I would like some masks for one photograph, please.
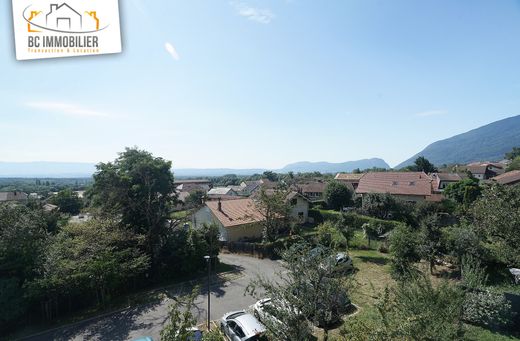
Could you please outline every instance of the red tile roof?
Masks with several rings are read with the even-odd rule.
[[[363,173],[338,173],[335,177],[336,180],[349,181],[356,182],[360,180],[365,174]]]
[[[508,184],[512,184],[519,183],[520,181],[520,170],[514,170],[502,174],[492,178],[492,180],[496,181],[497,183],[506,185]]]
[[[264,217],[256,206],[252,199],[247,198],[245,199],[239,199],[235,200],[221,201],[221,210],[218,209],[219,203],[218,201],[212,201],[206,202],[206,206],[210,209],[217,219],[221,222],[224,227],[230,227],[259,222],[263,221]]]
[[[430,196],[432,193],[432,180],[428,175],[423,172],[368,172],[360,180],[356,193],[362,194],[367,193],[386,193],[398,195]]]

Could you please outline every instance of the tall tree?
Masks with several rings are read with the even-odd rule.
[[[313,339],[311,325],[320,325],[324,328],[326,339],[330,327],[330,323],[338,319],[350,303],[348,296],[348,284],[343,279],[331,276],[330,270],[335,258],[334,250],[318,246],[319,249],[313,249],[311,244],[301,242],[282,252],[282,263],[283,270],[277,273],[277,277],[273,280],[262,277],[258,277],[252,280],[246,291],[257,298],[270,297],[272,302],[267,311],[275,319],[263,319],[270,334],[277,340],[308,340]]]
[[[416,171],[422,171],[428,174],[432,173],[437,171],[437,168],[427,159],[423,156],[419,156],[414,162]]]
[[[174,180],[171,170],[171,162],[158,157],[154,157],[151,153],[135,148],[128,148],[113,162],[98,164],[90,194],[94,206],[100,208],[101,212],[113,216],[120,217],[121,224],[135,232],[146,236],[148,254],[152,257],[152,261],[155,262],[167,229],[167,221],[172,205],[176,202]]]
[[[456,183],[449,184],[444,191],[445,196],[450,199],[454,200],[454,201],[467,207],[480,196],[482,189],[479,183],[479,180],[473,177],[469,177]]]
[[[326,202],[328,207],[335,210],[339,210],[344,207],[350,204],[352,199],[353,192],[344,184],[337,181],[331,181],[326,186],[324,194],[324,198]]]
[[[520,186],[503,186],[496,184],[483,189],[482,197],[473,204],[470,211],[473,219],[473,225],[480,236],[484,238],[490,245],[492,253],[501,261],[510,266],[520,267]]]
[[[60,208],[60,212],[64,213],[68,213],[74,215],[79,213],[82,205],[81,199],[78,197],[77,193],[74,192],[69,188],[63,190],[58,192],[55,196],[51,198],[50,202],[56,205]]]
[[[281,230],[290,226],[290,203],[288,199],[289,192],[284,190],[266,190],[261,187],[256,203],[264,219],[262,220],[263,228],[263,242],[272,242],[276,240]]]
[[[505,154],[505,158],[511,160],[516,159],[514,158],[520,157],[520,147],[513,147],[513,149],[509,152]]]
[[[430,273],[432,274],[434,269],[435,261],[442,253],[444,251],[443,238],[443,234],[441,228],[441,224],[440,217],[436,214],[432,214],[424,219],[421,223],[419,235],[419,249],[421,256],[424,260],[428,261]]]

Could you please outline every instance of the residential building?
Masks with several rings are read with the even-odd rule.
[[[218,199],[224,197],[230,197],[238,196],[238,195],[233,189],[226,187],[217,187],[210,189],[207,193],[207,197],[210,199]]]
[[[312,202],[322,201],[324,197],[324,192],[327,185],[325,182],[316,181],[312,182],[297,184],[294,186],[297,192],[301,193],[305,197]]]
[[[336,180],[347,185],[353,189],[354,190],[356,190],[362,177],[366,174],[364,173],[337,173],[335,177],[335,181]]]
[[[473,163],[469,164],[464,168],[468,171],[476,178],[480,180],[487,180],[500,174],[504,173],[503,164],[498,163],[482,162]]]
[[[456,183],[462,180],[462,176],[456,173],[433,173],[431,174],[432,182],[432,187],[434,192],[442,192],[448,185],[452,183]]]
[[[188,179],[186,180],[178,180],[174,182],[175,187],[176,185],[176,190],[179,192],[191,192],[195,190],[200,190],[206,192],[208,192],[211,188],[211,182],[208,180],[203,179],[199,179],[191,180],[193,179]]]
[[[520,170],[513,170],[494,177],[491,180],[497,183],[504,185],[514,185],[520,183]]]
[[[254,201],[249,198],[242,198],[244,199],[207,201],[203,207],[195,213],[193,218],[195,226],[201,226],[205,223],[208,224],[215,223],[219,228],[221,240],[230,242],[250,239],[261,238],[263,228],[262,223],[264,217],[257,207]]]
[[[363,196],[370,193],[387,193],[406,201],[412,202],[427,201],[438,201],[442,200],[442,195],[436,195],[432,189],[432,180],[428,175],[423,172],[369,172],[362,177],[356,190],[356,194]]]
[[[259,205],[255,198],[245,198],[235,197],[230,200],[224,200],[220,199],[207,201],[204,206],[193,215],[193,221],[194,225],[199,227],[205,224],[215,223],[219,228],[222,240],[227,241],[235,241],[255,239],[262,237],[264,216]],[[290,216],[293,221],[302,224],[308,221],[309,200],[302,195],[294,191],[287,194],[286,200],[291,206]],[[266,194],[274,193],[274,190],[266,190]]]
[[[0,192],[0,202],[25,202],[28,200],[28,196],[26,193],[18,191],[13,191],[9,192]]]

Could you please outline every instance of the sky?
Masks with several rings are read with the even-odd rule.
[[[123,54],[20,62],[15,60],[10,0],[0,1],[0,126],[0,161],[31,161],[104,162],[112,160],[126,147],[137,146],[173,162],[173,168],[279,168],[296,161],[318,161],[341,162],[380,156],[393,167],[432,143],[500,119],[520,114],[520,0],[436,0],[355,0],[320,1],[288,0],[238,1],[200,0],[178,1],[120,0],[123,44]]]

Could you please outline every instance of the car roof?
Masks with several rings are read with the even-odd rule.
[[[239,324],[243,331],[246,337],[249,337],[261,333],[265,332],[265,328],[253,315],[243,312],[245,313],[234,315],[232,318],[230,315],[230,318]]]

